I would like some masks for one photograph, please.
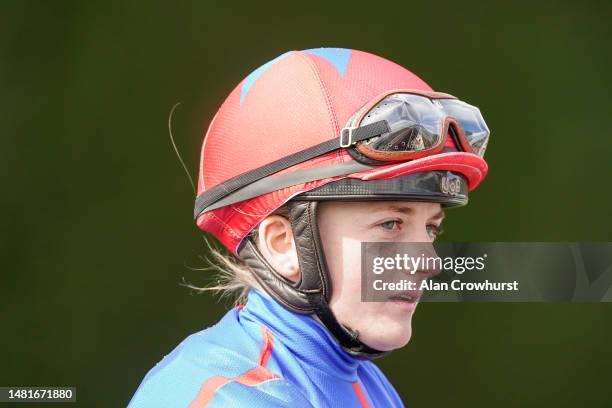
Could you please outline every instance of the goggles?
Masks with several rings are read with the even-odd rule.
[[[353,147],[359,153],[367,158],[382,162],[411,160],[439,153],[443,150],[449,135],[453,138],[456,146],[467,152],[476,154],[483,157],[487,146],[490,132],[478,108],[461,101],[449,94],[406,89],[404,90],[395,90],[380,96],[364,106],[350,119],[348,124],[342,131],[340,137],[340,146],[347,148]],[[388,132],[355,142],[353,135],[361,128],[382,120],[387,121]]]
[[[194,211],[195,218],[204,212],[299,183],[365,169],[373,165],[382,165],[398,161],[408,161],[443,152],[447,143],[447,137],[452,137],[457,148],[482,157],[485,152],[490,132],[478,108],[461,101],[449,94],[408,89],[399,89],[387,92],[375,98],[360,109],[351,117],[339,136],[232,178],[200,194],[196,199]],[[311,169],[271,176],[277,172],[340,148],[345,148],[358,163],[340,163],[337,169],[331,168],[324,174]]]

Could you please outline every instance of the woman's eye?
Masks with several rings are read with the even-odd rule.
[[[396,229],[399,228],[399,225],[401,222],[397,220],[390,220],[380,224],[380,225],[383,229],[391,231]]]
[[[434,239],[438,236],[443,233],[443,228],[442,230],[441,226],[433,224],[429,224],[428,226],[427,224],[427,232],[429,236],[433,239]]]

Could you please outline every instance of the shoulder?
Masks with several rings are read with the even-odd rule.
[[[266,351],[269,347],[266,328],[262,326],[242,326],[238,320],[236,309],[232,309],[214,326],[191,335],[185,339],[170,353],[148,372],[130,402],[129,407],[205,406],[231,406],[248,401],[251,406],[261,401],[266,404],[261,406],[284,406],[277,404],[299,402],[300,393],[275,373],[265,367],[268,356]],[[308,405],[291,405],[297,407]]]
[[[225,407],[274,408],[314,408],[295,384],[277,376],[270,372],[266,373],[265,369],[258,373],[254,372],[244,374],[241,378],[225,379],[219,378],[214,380],[216,388],[212,387],[205,391],[203,386],[202,390],[192,402],[194,407],[220,408]]]

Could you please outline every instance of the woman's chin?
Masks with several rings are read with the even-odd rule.
[[[376,331],[360,338],[366,345],[375,349],[383,351],[388,351],[401,348],[407,345],[411,338],[412,331],[410,323],[407,327],[402,327],[395,330],[388,329],[383,331]]]

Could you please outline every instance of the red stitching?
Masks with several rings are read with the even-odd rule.
[[[331,99],[325,85],[321,79],[317,68],[315,63],[307,56],[300,52],[297,53],[304,59],[306,59],[309,66],[313,72],[319,84],[325,100],[330,116],[332,126],[334,131],[334,135],[337,135],[339,132],[339,128],[338,123],[335,112],[331,103]]]

